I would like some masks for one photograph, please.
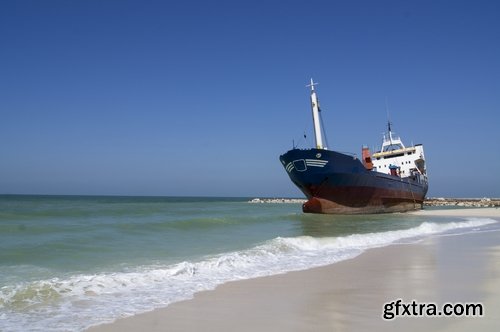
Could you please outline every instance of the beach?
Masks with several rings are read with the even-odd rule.
[[[500,326],[500,320],[497,314],[500,296],[500,231],[447,235],[437,235],[429,237],[417,243],[397,244],[367,250],[357,257],[322,267],[265,277],[229,282],[218,286],[215,290],[196,293],[192,299],[174,303],[165,308],[117,320],[113,323],[96,326],[87,330],[92,332],[105,331],[278,331],[363,331],[367,330],[386,331],[421,331],[427,329],[443,331],[469,330],[497,331]],[[434,303],[440,310],[446,303],[457,304],[480,304],[485,312],[467,317],[408,314],[383,319],[385,304],[398,301],[408,304],[412,302],[423,306]],[[490,208],[458,209],[424,210],[412,213],[417,215],[500,219],[500,209]]]

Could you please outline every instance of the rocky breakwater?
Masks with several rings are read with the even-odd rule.
[[[424,206],[438,206],[461,207],[500,207],[500,198],[427,198],[424,202]],[[290,198],[254,198],[247,202],[249,203],[256,204],[270,203],[273,204],[281,204],[285,203],[296,204],[302,204],[306,202],[306,199]]]
[[[298,204],[302,204],[306,202],[306,200],[305,199],[287,198],[255,198],[251,200],[250,199],[249,203],[285,203]]]
[[[427,198],[424,202],[424,206],[440,206],[461,207],[500,207],[500,198]]]

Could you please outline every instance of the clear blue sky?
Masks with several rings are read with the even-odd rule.
[[[308,82],[311,77],[320,84],[318,88],[330,149],[359,153],[362,145],[379,146],[386,123],[386,98],[394,129],[407,143],[424,143],[430,179],[429,196],[500,197],[500,1],[293,1],[126,1],[126,0],[1,1],[0,7],[0,193],[32,194],[181,195],[236,196],[300,196],[277,159],[306,133],[312,145]]]

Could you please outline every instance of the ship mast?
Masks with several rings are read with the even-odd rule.
[[[388,118],[388,133],[390,145],[394,144],[392,142],[392,136],[391,123]]]
[[[323,145],[322,134],[319,114],[320,110],[319,107],[319,103],[314,87],[318,83],[314,83],[312,77],[310,83],[307,87],[311,87],[311,104],[313,119],[315,137],[316,147],[318,149],[326,149]]]
[[[388,132],[388,136],[390,144],[390,145],[394,144],[392,142],[392,135],[391,124],[389,115],[388,100],[386,96],[386,106],[387,120]]]

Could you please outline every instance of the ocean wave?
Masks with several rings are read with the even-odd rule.
[[[213,289],[220,284],[230,281],[277,274],[326,265],[355,257],[367,249],[398,243],[416,241],[429,235],[467,231],[476,231],[497,222],[493,219],[473,218],[464,221],[439,223],[425,222],[414,228],[374,233],[356,234],[346,236],[317,238],[309,236],[275,238],[252,248],[203,258],[197,261],[186,261],[168,265],[153,265],[138,267],[132,270],[102,273],[91,275],[78,275],[6,285],[0,288],[0,320],[7,331],[79,331],[89,326],[165,306],[171,303],[191,298],[196,292]]]

